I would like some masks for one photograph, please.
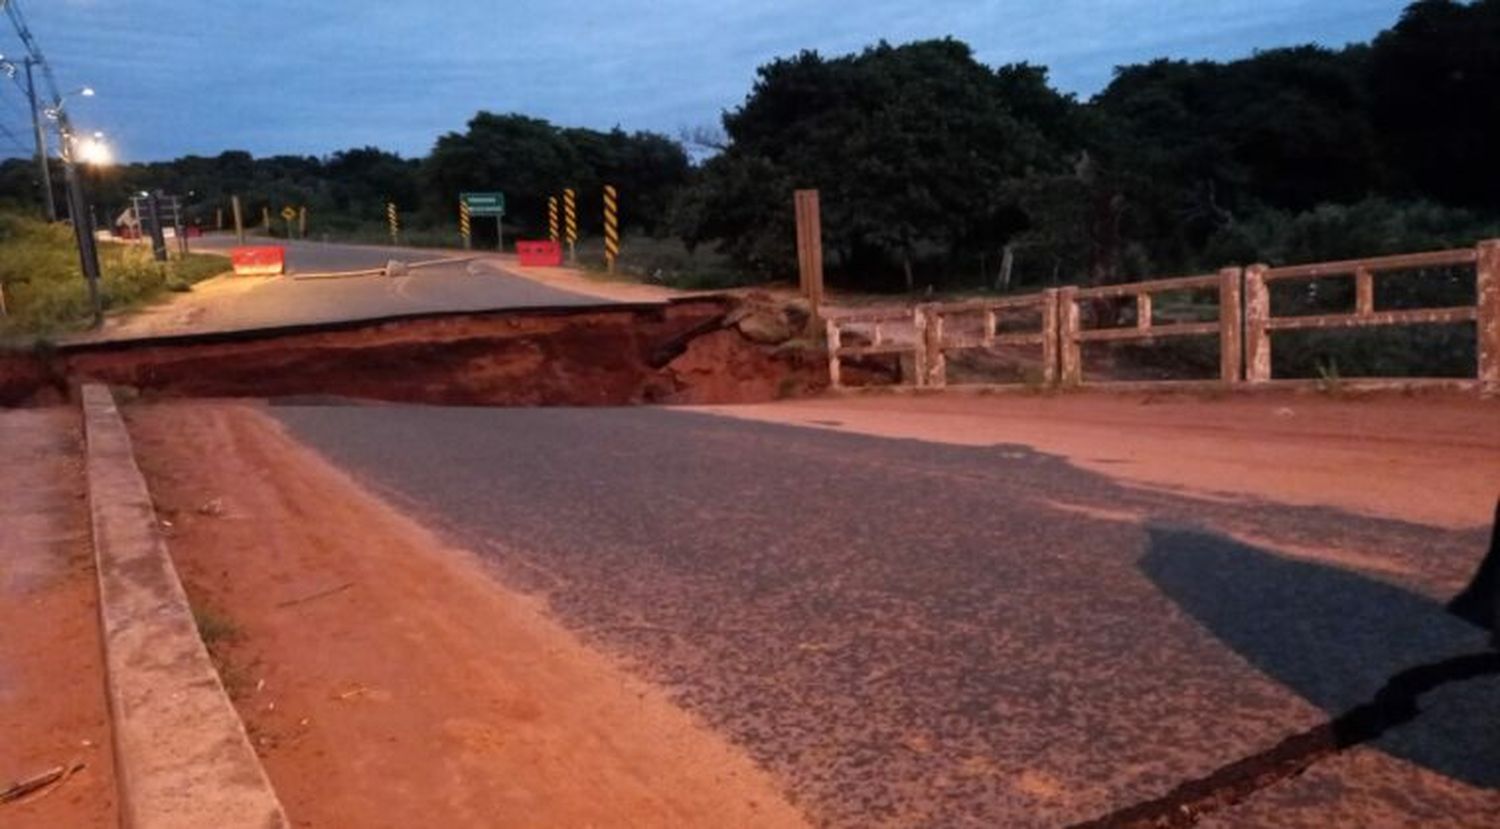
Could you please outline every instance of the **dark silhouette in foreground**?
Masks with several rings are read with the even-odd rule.
[[[1469,586],[1455,597],[1448,605],[1449,612],[1467,621],[1491,631],[1493,644],[1500,648],[1500,500],[1497,500],[1496,513],[1488,552]]]
[[[1186,611],[1243,658],[1331,715],[1339,747],[1367,741],[1384,751],[1473,785],[1500,789],[1500,725],[1486,701],[1500,671],[1500,656],[1487,652],[1474,630],[1446,613],[1443,604],[1416,592],[1352,571],[1310,561],[1291,559],[1199,529],[1151,528],[1151,547],[1140,563],[1145,574]]]

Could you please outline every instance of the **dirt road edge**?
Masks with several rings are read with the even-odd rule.
[[[283,809],[209,658],[166,545],[157,532],[153,504],[133,453],[130,439],[108,386],[89,384],[80,390],[86,439],[89,504],[98,576],[101,636],[105,653],[106,690],[111,714],[122,824],[133,829],[168,829],[208,826],[266,829],[288,826]]]

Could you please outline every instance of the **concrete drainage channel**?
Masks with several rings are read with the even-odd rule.
[[[122,823],[135,829],[170,829],[208,826],[265,829],[290,825],[210,659],[165,543],[158,533],[152,501],[134,456],[127,431],[109,388],[93,384],[82,387],[81,400],[86,435],[87,482],[99,586],[99,609]]]

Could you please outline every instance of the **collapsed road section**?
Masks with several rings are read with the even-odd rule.
[[[0,406],[54,403],[82,382],[98,382],[163,397],[273,397],[317,395],[456,405],[624,405],[642,403],[695,404],[764,401],[826,386],[821,345],[805,336],[811,315],[802,303],[716,296],[683,299],[665,303],[428,314],[316,325],[92,343],[0,353]]]

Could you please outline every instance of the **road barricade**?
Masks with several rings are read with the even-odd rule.
[[[557,267],[562,265],[562,250],[559,242],[547,240],[521,240],[515,243],[520,266],[535,267]]]
[[[246,246],[231,249],[231,260],[235,274],[243,276],[258,276],[279,275],[285,272],[285,248],[281,246]]]

